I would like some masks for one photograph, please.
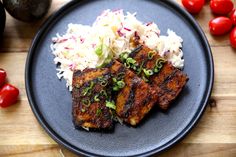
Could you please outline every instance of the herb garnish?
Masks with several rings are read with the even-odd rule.
[[[146,77],[149,77],[154,74],[153,71],[154,70],[148,69],[143,69],[143,71]]]
[[[115,101],[106,101],[106,107],[116,110],[116,106],[114,102]]]
[[[149,53],[148,51],[148,58],[149,60],[153,59],[155,52],[154,51],[150,51]]]
[[[100,101],[99,96],[98,94],[94,96],[94,101],[96,102]]]
[[[125,83],[123,79],[125,74],[126,73],[121,72],[123,73],[119,73],[117,76],[117,78],[113,77],[115,78],[112,78],[113,84],[113,91],[118,91],[123,88],[125,87]]]
[[[94,87],[94,83],[95,82],[91,81],[89,87],[84,88],[84,90],[82,92],[83,96],[88,95],[90,95],[93,87]]]
[[[102,114],[102,109],[98,108],[96,112],[97,117],[98,116]]]
[[[84,106],[89,107],[91,103],[92,102],[88,99],[83,99],[82,102]]]

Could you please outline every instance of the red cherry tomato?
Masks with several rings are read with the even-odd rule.
[[[4,85],[6,78],[6,71],[4,69],[0,69],[0,87]]]
[[[226,15],[231,12],[234,6],[233,2],[230,0],[211,0],[210,3],[210,7],[213,13],[220,15]]]
[[[0,93],[0,106],[4,108],[9,106],[15,103],[16,103],[18,95],[19,95],[19,90],[17,88],[10,84],[6,84],[1,88]]]
[[[235,24],[236,26],[236,9],[232,9],[234,10],[230,13],[230,18],[234,26]]]
[[[206,0],[182,0],[182,3],[184,7],[185,7],[187,11],[193,14],[195,14],[199,13],[204,5],[205,1]]]
[[[219,17],[212,19],[209,23],[209,27],[211,34],[216,35],[221,35],[225,34],[230,31],[230,30],[232,27],[232,23],[230,19],[226,17]]]
[[[230,42],[232,47],[235,48],[236,48],[236,27],[233,27],[235,28],[231,31],[230,36]]]

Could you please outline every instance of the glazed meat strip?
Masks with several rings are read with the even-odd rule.
[[[172,101],[177,97],[185,85],[187,83],[188,79],[187,75],[185,74],[180,70],[176,68],[159,56],[157,52],[152,50],[147,47],[143,45],[141,45],[136,49],[128,55],[128,58],[132,58],[135,61],[128,61],[127,56],[124,57],[127,59],[122,58],[122,55],[121,57],[121,61],[127,66],[134,71],[147,82],[155,89],[158,96],[158,99],[157,104],[158,102],[160,108],[166,110],[169,106]],[[134,66],[133,67],[131,63],[129,62],[133,62]]]
[[[145,116],[152,108],[157,100],[157,95],[154,89],[153,89],[133,72],[125,67],[124,65],[117,61],[114,61],[110,66],[111,71],[113,75],[113,84],[116,82],[118,83],[119,81],[124,82],[125,86],[117,92],[116,97],[115,95],[116,113],[118,117],[119,117],[125,122],[133,126],[137,125]],[[113,85],[113,90],[116,90],[115,86]]]
[[[112,109],[106,106],[106,102],[110,100],[111,92],[110,86],[111,80],[111,74],[108,68],[103,68],[99,69],[86,69],[83,71],[78,71],[74,72],[73,77],[73,88],[72,93],[73,107],[72,111],[73,121],[76,127],[79,127],[93,129],[111,129],[113,126],[113,122],[112,117],[113,113]]]

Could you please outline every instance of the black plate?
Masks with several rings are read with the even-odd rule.
[[[214,72],[211,51],[205,36],[199,26],[189,14],[173,2],[162,0],[101,0],[99,1],[74,1],[70,2],[49,18],[39,31],[34,39],[27,59],[26,68],[26,89],[29,101],[33,111],[39,122],[52,138],[60,144],[79,154],[90,156],[130,156],[134,155],[145,156],[160,152],[170,147],[184,137],[193,127],[199,119],[205,108],[212,89]],[[56,68],[53,61],[54,57],[50,50],[51,38],[58,32],[61,34],[65,33],[68,23],[92,24],[96,17],[105,9],[119,9],[121,8],[132,13],[137,11],[137,18],[143,22],[155,21],[164,35],[169,27],[184,39],[183,47],[185,63],[184,73],[187,73],[190,79],[186,86],[179,97],[174,103],[172,108],[166,113],[158,111],[148,116],[143,123],[136,128],[128,127],[117,124],[113,133],[88,132],[74,129],[72,121],[71,110],[72,102],[70,93],[65,87],[65,81],[58,81],[56,74]]]

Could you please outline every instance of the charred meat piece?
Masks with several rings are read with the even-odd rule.
[[[180,92],[188,81],[188,78],[186,74],[185,74],[180,70],[176,68],[159,56],[157,52],[152,50],[147,47],[142,45],[132,52],[128,56],[121,56],[121,61],[127,66],[134,71],[147,82],[155,89],[158,96],[158,99],[157,104],[158,102],[160,108],[166,110],[169,106],[172,101],[178,96]],[[131,64],[133,61],[133,65]]]
[[[122,80],[125,84],[124,88],[120,89],[117,93],[115,98],[116,108],[116,113],[118,117],[119,117],[125,122],[133,126],[137,125],[152,108],[157,100],[157,95],[154,89],[153,89],[133,72],[125,67],[124,65],[117,61],[114,61],[110,66],[111,71],[113,75],[113,81],[116,80]]]
[[[111,91],[110,87],[111,79],[111,74],[108,68],[102,68],[100,69],[86,69],[83,71],[78,71],[74,72],[73,77],[73,88],[72,93],[73,107],[72,111],[73,121],[76,127],[79,127],[91,129],[111,129],[113,126],[113,122],[112,117],[113,113],[112,109],[106,106],[106,102],[111,100]]]

